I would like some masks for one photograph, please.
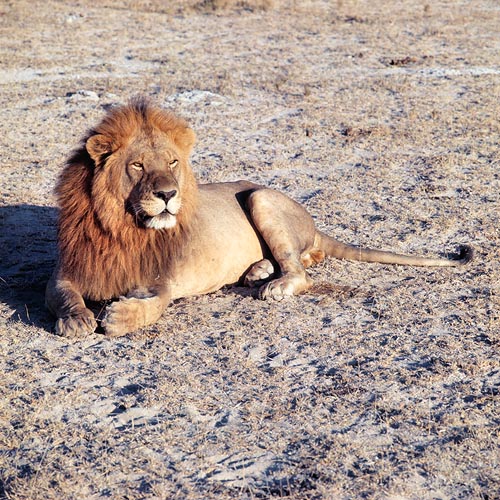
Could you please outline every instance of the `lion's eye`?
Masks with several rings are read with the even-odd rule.
[[[172,168],[172,169],[176,167],[177,167],[178,163],[178,160],[174,160],[169,163],[170,168]]]
[[[142,171],[143,169],[143,164],[139,162],[133,162],[132,164],[131,162],[131,166],[134,170],[138,171]]]

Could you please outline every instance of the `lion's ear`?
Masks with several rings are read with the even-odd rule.
[[[184,151],[189,154],[194,145],[196,141],[196,135],[193,129],[186,127],[178,128],[173,131],[173,139],[177,146],[178,146]]]
[[[111,153],[113,150],[112,139],[104,135],[100,134],[96,134],[88,138],[86,142],[86,148],[89,154],[94,161],[98,161],[102,155]]]

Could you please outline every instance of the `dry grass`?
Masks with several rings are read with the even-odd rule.
[[[321,1],[215,1],[29,2],[23,0],[0,5],[0,74],[2,119],[0,123],[0,370],[0,499],[174,498],[415,499],[494,499],[500,497],[499,236],[500,65],[497,40],[500,12],[494,2],[452,3]],[[246,289],[234,287],[206,296],[176,302],[156,326],[126,338],[111,341],[97,335],[76,343],[52,335],[53,321],[43,307],[43,289],[55,260],[55,211],[51,191],[62,162],[83,133],[109,106],[141,92],[187,117],[200,137],[192,162],[202,182],[245,177],[282,190],[306,205],[321,228],[344,241],[428,255],[453,251],[458,243],[472,242],[478,258],[464,269],[418,269],[328,261],[310,271],[318,285],[313,292],[280,304],[257,301]]]

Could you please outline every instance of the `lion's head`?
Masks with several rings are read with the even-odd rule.
[[[167,111],[154,107],[144,100],[136,100],[127,105],[112,109],[86,137],[81,148],[74,153],[62,173],[56,191],[60,204],[59,235],[60,261],[66,272],[77,282],[92,283],[86,295],[92,298],[106,298],[126,293],[129,289],[166,272],[172,258],[179,256],[189,234],[189,228],[197,198],[197,185],[189,163],[189,156],[195,141],[195,134],[184,120]],[[95,276],[102,268],[102,280]]]
[[[188,158],[195,141],[195,134],[185,121],[168,112],[157,109],[140,100],[127,106],[115,109],[94,129],[86,141],[86,149],[95,164],[92,186],[92,195],[95,209],[104,225],[111,229],[117,220],[125,216],[120,213],[124,210],[133,217],[133,222],[142,227],[154,229],[169,229],[176,226],[177,220],[184,203],[184,196],[186,192],[190,195],[195,186],[194,179],[188,163]],[[109,195],[112,195],[116,206],[110,211]],[[100,206],[106,207],[106,211],[99,211]]]

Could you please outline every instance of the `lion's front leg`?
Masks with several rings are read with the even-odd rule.
[[[101,323],[106,335],[113,337],[121,336],[156,322],[160,318],[170,299],[170,296],[165,289],[145,293],[143,290],[137,290],[131,293],[126,297],[122,297],[117,301],[110,304],[106,310],[105,316]]]
[[[56,334],[70,338],[82,337],[94,333],[97,325],[93,312],[86,307],[84,300],[77,287],[71,281],[59,276],[59,272],[56,270],[46,286],[46,306],[57,318],[55,329]]]

